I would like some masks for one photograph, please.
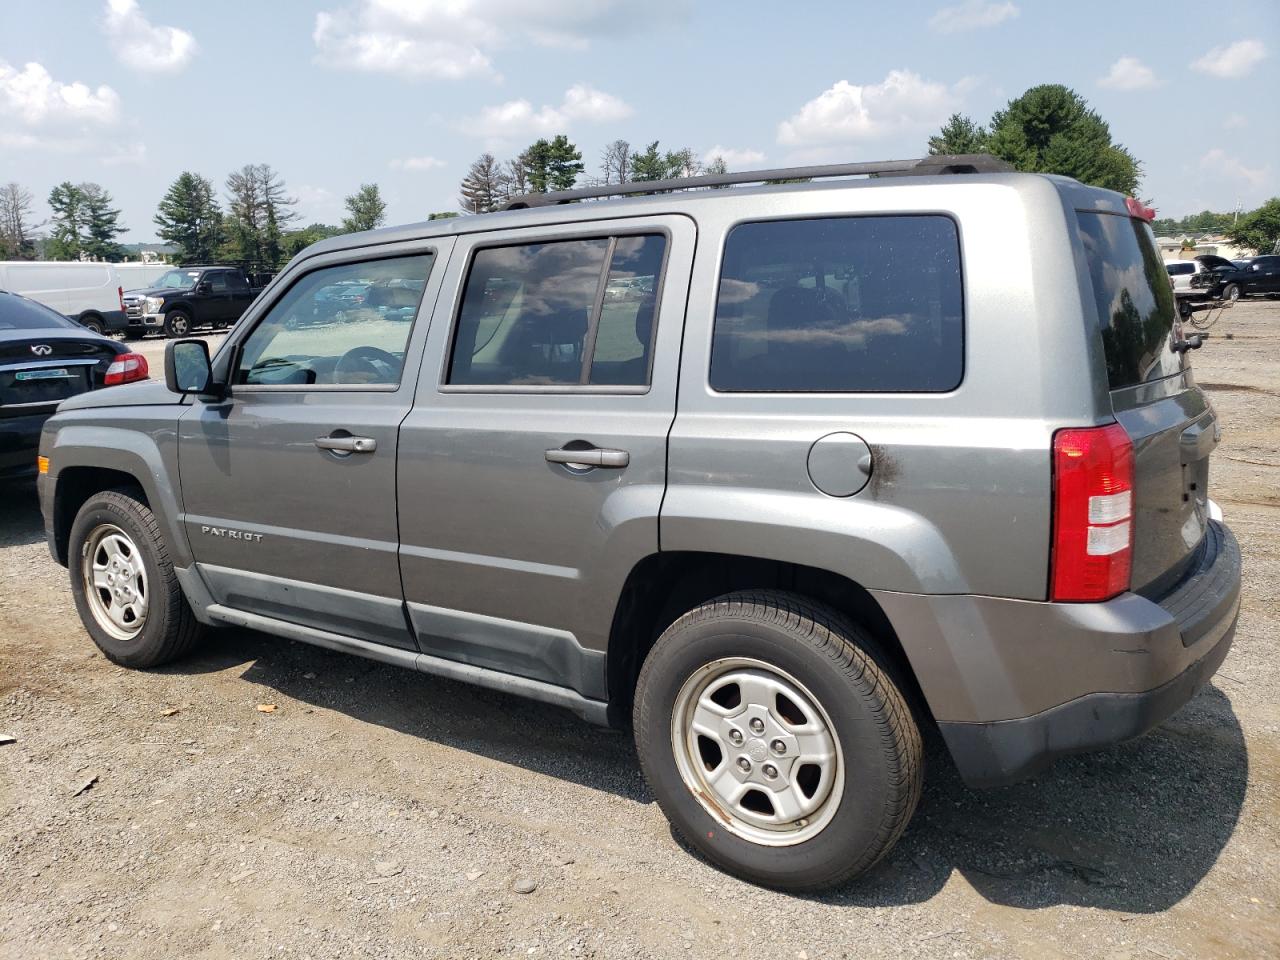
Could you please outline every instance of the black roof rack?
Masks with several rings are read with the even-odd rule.
[[[524,194],[511,200],[502,209],[513,210],[569,203],[581,200],[727,186],[768,181],[805,180],[863,175],[888,176],[934,175],[1009,172],[1014,169],[1010,164],[989,154],[967,154],[963,155],[936,155],[917,159],[836,164],[724,173],[651,181],[637,181],[619,184],[608,184],[556,192]]]

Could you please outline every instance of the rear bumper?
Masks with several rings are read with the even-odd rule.
[[[0,418],[0,480],[18,479],[36,475],[36,460],[42,427],[52,414],[52,409],[42,413],[23,416]]]
[[[877,594],[907,653],[942,734],[963,778],[972,786],[996,786],[1032,775],[1062,755],[1110,745],[1146,733],[1186,703],[1220,666],[1233,640],[1240,604],[1241,556],[1235,539],[1223,524],[1213,521],[1195,561],[1179,583],[1157,598],[1130,593],[1101,604],[1056,604],[977,597],[917,597],[913,606],[900,594]]]

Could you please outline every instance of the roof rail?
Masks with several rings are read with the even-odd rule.
[[[524,194],[509,201],[502,209],[513,210],[569,203],[581,200],[642,194],[648,194],[784,180],[806,180],[854,176],[898,176],[964,174],[1008,172],[1014,169],[1009,163],[988,154],[967,154],[963,155],[936,155],[917,159],[834,164],[738,172],[594,186],[557,192]]]

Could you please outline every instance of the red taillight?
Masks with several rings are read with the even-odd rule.
[[[149,369],[146,357],[140,354],[126,353],[116,357],[107,369],[104,380],[104,386],[117,385],[147,379],[149,375]]]
[[[117,290],[119,306],[122,313],[124,312],[125,308],[123,301],[123,291],[122,287],[118,287]]]
[[[1154,208],[1147,206],[1135,198],[1130,197],[1126,199],[1126,207],[1130,216],[1144,220],[1149,222],[1154,220],[1156,216],[1156,211]]]
[[[1084,602],[1108,600],[1129,588],[1133,537],[1133,449],[1128,435],[1118,423],[1102,427],[1058,430],[1053,439],[1053,475],[1054,495],[1051,600]]]

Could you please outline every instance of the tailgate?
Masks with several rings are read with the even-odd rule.
[[[1140,219],[1113,213],[1077,210],[1077,220],[1092,285],[1105,356],[1113,413],[1134,444],[1134,522],[1131,585],[1133,590],[1156,589],[1173,582],[1189,568],[1206,533],[1208,518],[1208,462],[1220,432],[1211,403],[1195,385],[1180,342],[1184,339],[1169,280],[1148,225]]]

